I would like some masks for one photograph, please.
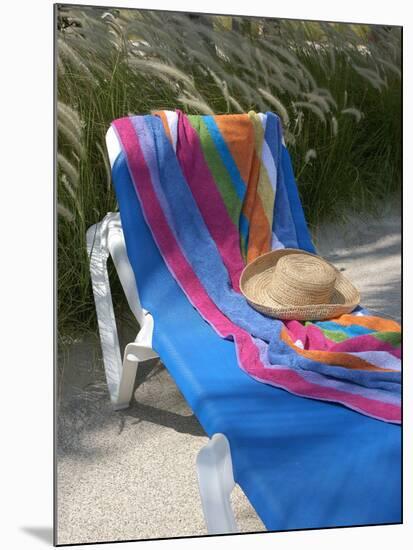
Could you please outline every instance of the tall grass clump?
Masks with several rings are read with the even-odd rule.
[[[314,225],[323,219],[341,216],[344,207],[366,211],[375,208],[400,189],[401,157],[401,75],[400,71],[401,37],[399,28],[391,28],[156,12],[135,10],[60,6],[57,19],[57,111],[58,279],[58,334],[75,334],[95,325],[94,307],[89,278],[85,236],[86,229],[117,207],[110,180],[110,171],[104,141],[106,131],[112,119],[129,114],[146,113],[156,109],[179,108],[192,113],[230,113],[273,110],[282,118],[286,142],[291,152],[300,192],[309,223]],[[122,305],[120,288],[114,284],[114,302]]]

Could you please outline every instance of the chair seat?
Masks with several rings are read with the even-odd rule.
[[[152,314],[155,322],[153,346],[209,436],[219,432],[225,434],[230,444],[235,480],[241,487],[268,530],[281,530],[353,525],[396,523],[401,522],[401,431],[399,426],[372,419],[339,405],[298,397],[287,392],[253,380],[238,367],[233,342],[221,339],[192,306],[168,270],[158,250],[143,216],[122,152],[115,162],[112,172],[129,259],[137,281],[142,306]]]

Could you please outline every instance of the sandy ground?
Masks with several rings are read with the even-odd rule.
[[[57,493],[58,543],[63,544],[198,535],[206,534],[196,480],[195,461],[198,451],[207,441],[205,434],[164,367],[157,361],[148,362],[139,368],[134,402],[129,409],[121,412],[112,412],[106,390],[98,340],[94,333],[66,348],[58,361],[63,373],[59,378],[57,473]],[[399,209],[393,205],[388,207],[382,218],[351,216],[345,225],[327,224],[313,234],[319,252],[344,271],[361,290],[363,305],[383,315],[400,319],[400,222]],[[238,486],[232,496],[235,514],[240,531],[259,531],[265,528]],[[121,327],[121,339],[124,343],[135,338],[134,328],[128,324]]]

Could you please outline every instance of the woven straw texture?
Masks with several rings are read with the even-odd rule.
[[[338,270],[331,264],[318,256],[296,249],[281,249],[264,254],[246,266],[243,271],[240,278],[240,289],[252,307],[269,316],[285,320],[321,320],[335,317],[353,310],[360,303],[360,294],[351,282]]]

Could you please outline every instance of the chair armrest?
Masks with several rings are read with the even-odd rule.
[[[101,222],[92,226],[87,230],[86,239],[90,265],[90,272],[95,303],[104,364],[109,392],[115,408],[122,408],[128,400],[129,396],[130,385],[138,362],[156,356],[152,348],[153,317],[141,306],[133,271],[128,260],[119,213],[108,213]],[[135,341],[126,347],[124,361],[122,361],[118,335],[107,268],[107,260],[110,253],[130,308],[140,326],[140,330]]]

